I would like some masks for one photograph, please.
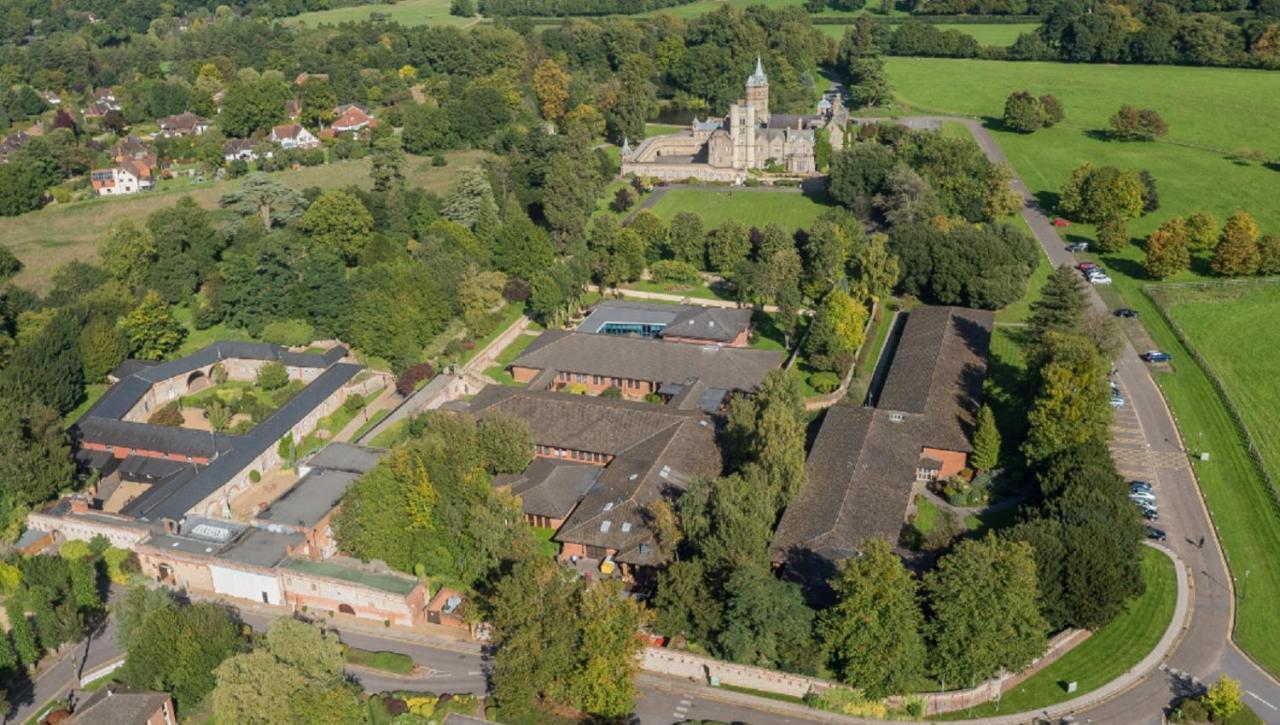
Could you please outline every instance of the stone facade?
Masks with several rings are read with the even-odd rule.
[[[673,134],[651,137],[633,149],[625,142],[622,153],[622,172],[668,180],[694,179],[718,182],[741,182],[753,172],[781,166],[786,175],[809,176],[817,172],[814,154],[817,133],[831,133],[837,118],[828,99],[815,116],[778,116],[770,114],[768,81],[759,58],[755,72],[747,79],[745,97],[731,107],[728,115],[722,119],[699,121],[695,119],[689,130]]]

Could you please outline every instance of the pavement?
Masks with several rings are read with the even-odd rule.
[[[1157,493],[1161,517],[1157,525],[1169,534],[1167,545],[1190,571],[1193,596],[1190,624],[1161,666],[1109,701],[1074,714],[1080,722],[1161,723],[1164,711],[1175,698],[1209,684],[1223,671],[1242,682],[1247,702],[1266,723],[1280,723],[1280,683],[1242,654],[1231,641],[1234,612],[1234,595],[1230,574],[1176,425],[1150,370],[1126,337],[1116,364],[1115,379],[1127,404],[1117,413],[1113,451],[1122,474],[1151,482]],[[1064,264],[1074,266],[1076,261],[1047,215],[1038,207],[1026,184],[1016,175],[1010,186],[1025,199],[1021,215],[1055,267]],[[953,120],[966,125],[985,154],[994,161],[1008,161],[989,131],[974,119],[923,117],[918,121]],[[1093,308],[1103,314],[1112,314],[1100,296],[1091,288],[1089,299]]]

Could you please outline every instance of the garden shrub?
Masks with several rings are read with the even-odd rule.
[[[294,379],[282,388],[272,393],[272,402],[277,408],[282,406],[305,387],[305,383]]]
[[[89,543],[81,540],[68,540],[62,544],[59,549],[59,553],[63,558],[75,560],[83,558],[91,554]]]
[[[148,419],[148,424],[176,427],[181,427],[184,422],[179,401],[172,401],[153,412]]]
[[[421,381],[428,380],[434,377],[435,371],[429,363],[418,363],[407,368],[401,373],[396,383],[396,389],[399,394],[407,396],[416,390],[418,385]]]
[[[808,380],[811,387],[816,391],[824,394],[832,392],[839,388],[841,380],[834,372],[824,371],[811,374]]]
[[[344,401],[343,408],[346,412],[354,414],[360,410],[365,406],[366,402],[363,396],[357,393],[353,393]]]
[[[288,384],[289,380],[287,371],[283,363],[274,361],[267,363],[260,367],[257,373],[256,380],[258,386],[267,391],[276,390],[282,388]]]
[[[699,283],[700,279],[697,269],[690,263],[679,260],[662,260],[653,263],[650,268],[654,281],[688,284]]]
[[[249,476],[250,481],[255,484],[261,482],[261,473],[256,469],[250,471]]]

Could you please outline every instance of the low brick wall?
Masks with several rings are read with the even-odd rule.
[[[728,662],[687,652],[662,648],[646,647],[642,653],[642,669],[652,673],[706,682],[714,678],[720,683],[798,697],[843,685],[832,681]],[[958,710],[986,702],[1018,685],[1056,660],[1089,637],[1091,633],[1086,630],[1068,630],[1051,639],[1044,655],[1020,672],[990,679],[973,688],[939,693],[918,693],[925,702],[925,714],[930,715]],[[901,704],[901,698],[888,698],[891,705]]]

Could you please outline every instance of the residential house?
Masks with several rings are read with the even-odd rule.
[[[299,99],[286,99],[284,103],[285,116],[292,121],[296,121],[300,118],[301,110],[301,105]]]
[[[320,140],[299,124],[294,123],[274,126],[271,131],[270,140],[285,149],[314,149],[320,146]]]
[[[94,91],[91,102],[83,109],[82,114],[86,119],[103,117],[108,113],[114,111],[118,112],[123,108],[110,88],[99,88]]]
[[[527,421],[535,442],[535,460],[522,475],[494,481],[520,496],[525,517],[539,526],[558,527],[553,540],[561,544],[560,559],[579,564],[584,563],[608,575],[619,564],[625,577],[636,576],[666,561],[649,523],[648,506],[659,499],[675,500],[694,477],[715,477],[723,471],[715,418],[699,410],[683,410],[673,406],[490,385],[465,404],[454,406],[476,416],[510,415]]]
[[[210,121],[192,112],[185,112],[180,114],[159,119],[158,122],[161,135],[167,138],[201,135],[210,128]]]
[[[101,196],[134,194],[153,187],[152,167],[142,161],[126,159],[113,168],[92,170],[90,176],[92,187],[97,195]]]
[[[74,725],[176,725],[177,721],[172,699],[168,693],[148,690],[134,690],[114,682],[110,682],[91,694],[76,707],[68,722]]]
[[[592,395],[598,395],[611,387],[619,389],[624,397],[638,400],[654,393],[666,400],[680,399],[681,404],[715,410],[730,392],[751,392],[757,389],[767,373],[781,364],[784,356],[782,352],[708,344],[694,345],[649,338],[551,330],[544,333],[509,365],[513,379],[537,389],[580,389]]]
[[[830,577],[836,562],[856,554],[866,539],[879,538],[896,543],[921,485],[961,473],[972,448],[970,439],[980,404],[994,319],[992,312],[951,307],[916,307],[908,315],[875,407],[840,403],[828,409],[806,462],[806,484],[783,514],[771,546],[771,559],[797,578],[819,583]]]
[[[59,107],[62,100],[60,95],[54,91],[48,90],[39,91],[40,97],[49,105],[55,108]]]
[[[258,143],[253,139],[229,139],[224,146],[224,159],[228,162],[239,160],[248,161],[254,161],[260,158],[271,158],[273,154],[269,147],[258,150]]]
[[[158,163],[157,155],[151,147],[138,137],[130,135],[119,141],[110,148],[109,152],[113,161],[118,164],[127,160],[140,161],[153,170],[157,167]]]
[[[586,319],[577,327],[577,331],[597,334],[634,336],[695,344],[747,347],[750,341],[752,311],[748,308],[724,308],[695,305],[674,305],[623,300],[606,300],[596,305]]]
[[[364,107],[355,104],[346,104],[334,108],[334,119],[330,127],[334,133],[353,133],[376,124],[373,118]]]

